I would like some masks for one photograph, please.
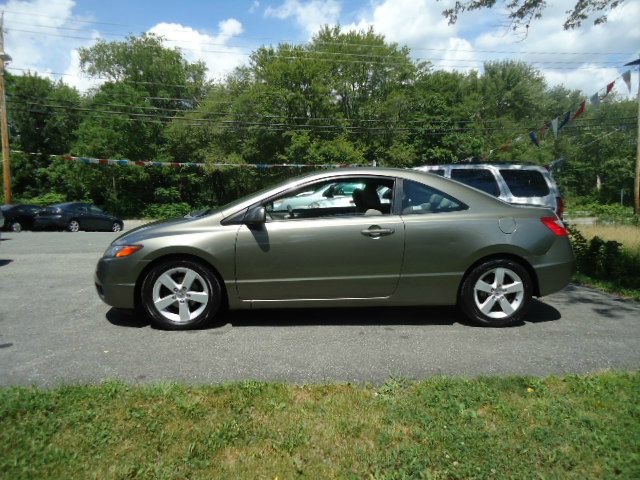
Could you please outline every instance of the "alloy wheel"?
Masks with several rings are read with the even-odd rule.
[[[476,282],[473,290],[473,294],[476,307],[486,316],[493,319],[500,319],[508,317],[514,314],[522,304],[525,292],[522,279],[513,271],[507,268],[499,267],[486,271]]]
[[[112,226],[112,231],[114,232],[118,232],[122,230],[120,223],[116,222],[114,222]]]
[[[18,223],[17,221],[11,224],[11,230],[14,232],[21,232],[22,228],[22,226],[19,221]]]
[[[199,316],[207,307],[210,296],[208,287],[203,277],[192,269],[184,267],[176,267],[166,271],[158,277],[153,286],[152,294],[153,306],[163,317],[173,322],[182,323],[190,322]]]
[[[68,230],[71,232],[78,232],[80,228],[79,222],[76,220],[71,220],[69,223]]]

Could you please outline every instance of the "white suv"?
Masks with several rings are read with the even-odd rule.
[[[414,168],[417,170],[440,175],[460,182],[490,194],[512,204],[521,204],[546,206],[554,210],[558,216],[562,218],[564,207],[564,202],[560,194],[558,187],[549,171],[544,167],[533,165],[511,164],[473,164],[464,164],[428,165]]]

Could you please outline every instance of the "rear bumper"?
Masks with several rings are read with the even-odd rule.
[[[544,296],[561,290],[570,283],[572,276],[575,271],[575,264],[572,260],[572,262],[536,267],[536,271],[538,279],[538,283],[540,296]]]
[[[559,237],[548,252],[536,262],[532,262],[537,276],[540,297],[562,290],[570,282],[575,270],[575,260],[570,242],[567,237]]]

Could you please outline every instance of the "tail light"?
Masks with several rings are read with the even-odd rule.
[[[569,235],[567,229],[561,220],[557,217],[542,217],[540,219],[542,223],[552,231],[555,235],[561,237],[565,237]]]
[[[565,204],[563,198],[557,195],[556,200],[556,212],[559,218],[563,219],[563,215],[565,208]]]

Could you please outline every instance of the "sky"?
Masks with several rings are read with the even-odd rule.
[[[222,78],[238,66],[247,62],[249,53],[261,45],[276,45],[283,41],[299,43],[309,41],[321,26],[339,24],[345,29],[365,29],[371,27],[389,40],[411,47],[413,58],[431,61],[436,68],[461,71],[482,70],[483,61],[515,59],[534,63],[551,86],[562,84],[569,88],[581,89],[587,97],[601,89],[627,69],[623,64],[638,57],[640,50],[640,0],[628,0],[609,14],[608,23],[596,26],[587,20],[579,30],[564,31],[562,27],[567,11],[576,1],[549,1],[543,18],[533,23],[526,36],[508,30],[501,2],[493,9],[461,15],[456,25],[449,25],[441,12],[452,0],[189,0],[176,1],[156,0],[9,0],[0,4],[0,10],[5,12],[5,50],[13,59],[8,67],[15,75],[28,70],[64,81],[84,91],[100,81],[83,76],[79,66],[77,49],[92,45],[97,39],[118,40],[128,35],[152,32],[163,36],[167,46],[181,48],[186,59],[205,61],[210,79]],[[620,78],[615,85],[619,94],[628,95],[627,88]],[[638,75],[634,73],[632,91],[635,92]]]

